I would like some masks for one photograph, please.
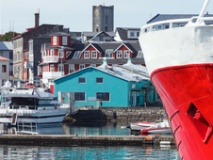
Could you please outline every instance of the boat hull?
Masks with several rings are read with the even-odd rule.
[[[130,123],[130,129],[133,131],[140,131],[140,130],[151,126],[155,123],[143,122],[137,122],[135,123]]]
[[[169,127],[164,127],[160,128],[154,128],[148,129],[150,128],[145,128],[141,130],[140,131],[141,135],[154,134],[171,134],[172,132],[171,133],[171,128]]]
[[[2,123],[6,123],[11,124],[14,114],[17,114],[17,123],[32,123],[41,124],[54,123],[58,123],[62,122],[65,116],[68,112],[68,108],[58,108],[58,109],[40,110],[25,110],[17,109],[19,110],[13,109],[1,109],[0,112],[0,122]]]
[[[213,143],[212,133],[213,117],[213,57],[213,26],[200,25],[194,24],[196,25],[188,25],[184,27],[179,27],[147,32],[142,33],[139,38],[139,41],[143,51],[146,65],[152,82],[160,96],[166,109],[178,150],[182,160],[195,160],[206,159],[204,160],[212,159]]]
[[[212,133],[213,117],[212,118],[213,108],[213,62],[208,64],[195,64],[176,66],[159,69],[153,72],[151,76],[152,81],[162,100],[168,114],[168,118],[169,118],[175,139],[177,147],[182,158],[188,160],[212,159],[213,141]]]

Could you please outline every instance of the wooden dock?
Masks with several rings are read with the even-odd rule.
[[[168,145],[175,145],[173,137],[169,135],[167,136],[154,135],[148,136],[105,136],[83,135],[23,135],[19,134],[15,135],[11,134],[1,134],[0,137],[0,144],[3,145],[15,145],[36,146],[55,146],[59,147],[74,146],[85,146],[92,145],[111,146],[122,145],[134,146],[155,145],[165,144]]]

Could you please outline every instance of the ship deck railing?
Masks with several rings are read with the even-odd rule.
[[[27,121],[17,121],[17,134],[29,134],[34,135],[38,134],[37,129],[37,122]]]
[[[145,33],[155,31],[168,29],[173,28],[188,26],[193,25],[213,25],[213,17],[200,17],[199,22],[200,23],[195,23],[197,22],[197,18],[199,17],[195,16],[194,17],[182,19],[173,19],[161,21],[156,22],[152,23],[146,25],[141,28],[141,33]],[[210,22],[209,24],[206,22]]]

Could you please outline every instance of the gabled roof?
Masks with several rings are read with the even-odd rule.
[[[129,61],[128,61],[126,66],[124,65],[123,67],[118,65],[112,66],[108,66],[106,59],[101,60],[103,61],[102,65],[98,67],[93,67],[91,66],[83,69],[76,72],[71,73],[65,76],[64,77],[68,77],[68,76],[76,74],[92,68],[92,69],[101,71],[102,72],[106,73],[112,76],[114,76],[127,81],[133,81],[138,82],[144,80],[149,80],[148,74],[144,68],[145,67],[141,66],[142,68],[141,72],[140,70],[140,66],[139,65],[135,65],[131,63],[131,65]],[[62,79],[63,77],[62,77],[55,80],[53,81],[56,81]],[[136,69],[137,68],[139,69]]]
[[[82,50],[82,52],[86,51],[91,45],[95,50],[96,48],[96,51],[100,52],[99,48],[96,44],[90,43]]]
[[[134,52],[129,48],[131,47],[132,49],[131,45],[128,44],[130,43],[121,43],[118,47],[118,48],[115,48],[117,49],[113,51],[115,52],[119,49],[120,49],[120,47],[124,45],[125,47],[126,45],[126,49],[127,47],[130,51]]]
[[[86,33],[86,31],[84,32],[80,33],[87,37],[93,37],[103,32],[104,31],[100,32],[91,32],[87,31]],[[105,32],[106,34],[112,37],[114,36],[114,32]]]
[[[6,41],[8,42],[4,41],[0,41],[0,50],[3,51],[13,50],[13,46],[12,41]]]
[[[106,50],[112,49],[114,53],[121,45],[125,45],[128,48],[133,52],[133,57],[136,57],[139,50],[140,52],[141,50],[141,49],[140,45],[138,41],[121,42],[116,42],[117,41],[113,42],[96,42],[88,43],[76,44],[72,44],[72,46],[70,47],[74,48],[74,53],[75,51],[81,51],[82,54],[89,46],[90,46],[94,47],[96,50],[102,54],[103,57],[105,55],[103,54],[107,51]],[[71,57],[69,57],[69,59],[73,57],[74,55],[75,54],[73,53]]]
[[[128,40],[139,40],[137,38],[133,39],[134,38],[129,39],[128,36],[128,31],[138,31],[139,33],[140,29],[141,28],[133,28],[121,27],[117,27],[116,29],[116,33],[117,31],[120,37],[123,41]]]
[[[112,36],[108,33],[110,32],[106,32],[102,31],[103,32],[99,32],[94,36],[90,39],[88,40],[91,41],[96,40],[96,38],[101,37],[109,37],[111,40],[112,42],[114,35]],[[113,33],[114,33],[114,32],[113,31]]]

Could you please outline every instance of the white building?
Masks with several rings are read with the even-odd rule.
[[[10,59],[0,56],[0,86],[3,86],[6,81],[9,80],[9,65]]]
[[[10,79],[13,79],[13,46],[12,41],[1,41],[0,44],[0,56],[7,58],[11,61],[9,61],[9,66],[8,70],[9,70]]]

